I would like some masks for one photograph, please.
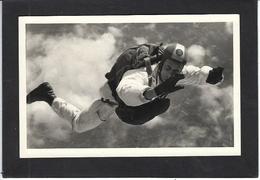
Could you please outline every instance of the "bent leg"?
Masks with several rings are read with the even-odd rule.
[[[76,132],[84,132],[93,129],[97,127],[104,122],[109,119],[110,115],[113,113],[115,108],[112,106],[108,104],[101,101],[101,100],[97,100],[93,102],[89,109],[85,110],[80,113],[79,117],[74,120],[73,123],[73,127]]]
[[[100,125],[102,122],[106,121],[109,117],[114,111],[114,107],[110,105],[99,100],[94,101],[90,107],[91,108],[82,111],[73,105],[60,98],[55,98],[52,104],[52,109],[61,117],[66,120],[71,124],[73,131],[80,133],[93,129]]]
[[[41,84],[27,95],[27,105],[37,101],[44,101],[48,103],[57,114],[63,119],[69,122],[73,130],[80,133],[85,131],[90,130],[96,127],[106,120],[114,111],[114,105],[105,102],[100,100],[96,100],[90,107],[89,109],[82,111],[78,108],[62,99],[57,97],[54,93],[53,89],[49,83],[47,82]],[[101,92],[106,92],[105,94],[103,93],[104,97],[108,98],[111,93],[109,90],[108,84],[102,88]]]

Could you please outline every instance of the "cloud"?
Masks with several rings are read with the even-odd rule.
[[[134,40],[136,44],[142,44],[147,43],[147,39],[146,39],[143,37],[133,37],[133,41]]]
[[[46,103],[41,102],[37,102],[31,105],[28,105],[27,110],[27,121],[28,125],[29,125],[27,129],[28,133],[28,138],[29,138],[28,142],[29,147],[40,147],[45,145],[48,140],[57,141],[68,141],[71,134],[71,128],[69,124],[57,116]]]
[[[167,122],[165,119],[159,116],[157,116],[150,121],[144,124],[144,126],[145,126],[150,129],[155,128],[153,127],[157,127],[161,125],[165,125]]]
[[[196,126],[190,126],[185,129],[183,133],[180,137],[182,137],[176,142],[176,146],[181,147],[193,147],[198,146],[197,141],[197,140],[201,138],[205,138],[207,134],[207,130],[205,128]]]
[[[150,24],[149,24],[143,27],[147,30],[149,30],[154,31],[156,28],[156,24],[152,23]]]
[[[109,60],[115,51],[115,38],[113,34],[109,32],[103,34],[95,39],[82,37],[81,26],[80,26],[74,28],[78,29],[73,36],[69,33],[65,34],[61,34],[54,36],[43,34],[27,33],[27,55],[27,93],[44,81],[50,82],[56,93],[56,95],[81,108],[87,108],[95,99],[100,98],[99,93],[99,88],[103,85],[106,80],[104,74],[110,70]],[[33,104],[28,106],[28,116],[34,119],[34,124],[31,123],[29,136],[35,136],[35,133],[38,134],[39,124],[43,130],[40,132],[47,136],[46,138],[51,137],[57,140],[65,140],[61,137],[67,137],[71,129],[62,128],[64,123],[50,108],[38,103]],[[44,141],[41,137],[39,141],[31,141],[41,145]]]
[[[205,107],[208,114],[211,118],[217,122],[223,114],[224,110],[225,111],[229,113],[225,116],[232,116],[233,114],[233,105],[232,101],[233,97],[233,88],[234,87],[230,86],[224,88],[220,88],[213,86],[207,86],[203,88],[201,88],[201,94],[200,99],[201,105]]]
[[[233,22],[226,22],[225,24],[226,32],[229,34],[233,34]]]
[[[224,88],[220,88],[212,86],[204,87],[206,88],[201,89],[200,104],[200,112],[205,116],[209,118],[203,118],[202,122],[206,125],[208,124],[211,130],[208,133],[207,142],[211,144],[217,144],[220,146],[233,146],[233,126],[234,124],[233,113],[233,88],[230,84],[230,86]]]
[[[108,30],[113,36],[118,37],[122,37],[123,35],[122,31],[119,29],[115,27],[111,26],[110,27],[109,25]]]
[[[206,49],[203,47],[199,45],[194,44],[187,48],[187,55],[188,63],[189,63],[196,66],[203,66],[204,64],[204,59],[206,55]]]
[[[153,128],[159,127],[164,130],[165,136],[162,136],[158,143],[162,145],[182,147],[197,147],[206,146],[210,147],[225,146],[233,146],[233,88],[231,85],[226,87],[219,87],[211,85],[206,85],[201,87],[186,88],[182,91],[171,94],[171,105],[167,113],[163,114],[166,119],[163,119],[160,123],[153,126],[152,121],[148,128]]]

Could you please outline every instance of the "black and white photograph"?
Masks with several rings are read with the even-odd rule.
[[[75,157],[96,157],[191,156],[241,156],[240,99],[240,49],[239,15],[235,14],[212,15],[165,15],[77,16],[49,16],[19,17],[19,94],[20,154],[20,158]]]

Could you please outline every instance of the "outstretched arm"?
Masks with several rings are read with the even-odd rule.
[[[222,71],[223,73],[223,68],[217,67],[219,68],[213,68],[208,66],[204,66],[200,68],[192,65],[185,65],[182,71],[183,75],[184,73],[185,78],[181,80],[176,84],[185,86],[190,85],[197,85],[216,84],[222,82],[224,77]]]

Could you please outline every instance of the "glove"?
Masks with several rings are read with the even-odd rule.
[[[213,85],[218,83],[219,82],[223,79],[223,72],[224,68],[220,67],[216,67],[218,68],[214,68],[210,71],[209,72],[208,78],[207,78],[206,82],[210,84],[214,84]]]
[[[159,58],[163,55],[164,51],[164,48],[160,45],[158,48],[157,57]]]
[[[176,86],[176,84],[179,80],[184,79],[184,75],[182,74],[177,74],[173,77],[171,77],[165,81],[154,88],[154,90],[157,96],[159,96],[163,94],[169,94],[169,93],[185,88],[182,86]]]
[[[160,60],[164,52],[163,43],[161,43],[155,50],[155,55],[156,59],[159,59]]]

